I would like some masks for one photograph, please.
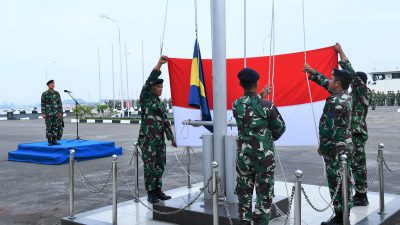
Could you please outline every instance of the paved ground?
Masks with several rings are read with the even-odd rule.
[[[51,166],[26,163],[19,163],[6,161],[8,151],[16,149],[18,143],[44,141],[44,120],[32,120],[30,121],[0,121],[0,225],[19,225],[23,224],[48,225],[57,224],[60,218],[68,215],[68,165]],[[368,124],[370,132],[370,138],[367,144],[368,171],[370,175],[375,172],[376,164],[377,145],[382,141],[385,145],[385,157],[388,162],[400,162],[400,113],[397,113],[397,107],[385,107],[369,113]],[[295,169],[302,169],[304,173],[303,179],[304,183],[319,185],[326,185],[324,178],[322,161],[315,151],[315,147],[298,147],[284,148],[280,147],[278,151],[287,179],[292,181]],[[124,148],[124,155],[119,158],[119,167],[125,170],[132,168],[129,164],[132,152],[134,140],[138,133],[138,125],[112,124],[81,124],[80,136],[85,139],[106,140],[112,140]],[[76,194],[76,212],[86,211],[111,204],[111,192],[93,194],[87,191],[77,175]],[[176,153],[180,158],[184,149],[172,149],[168,147],[167,165],[164,186],[166,190],[186,185],[186,176],[180,167],[176,165]],[[79,164],[89,179],[95,184],[100,185],[104,183],[110,170],[111,164],[111,158],[101,159],[83,162]],[[387,193],[400,195],[400,171],[395,173],[385,172],[385,189]],[[201,172],[202,164],[201,149],[195,149],[192,155],[192,172],[195,179],[202,180]],[[120,182],[118,200],[120,202],[132,199],[128,188]],[[75,125],[67,122],[66,125],[64,138],[75,138]],[[282,172],[277,166],[276,179],[282,181],[284,176]],[[127,176],[133,181],[132,170],[128,170]],[[141,172],[141,195],[144,195],[142,176]],[[374,191],[378,190],[376,183],[370,189]],[[186,159],[184,154],[181,162],[185,165]],[[390,164],[393,168],[397,164]]]

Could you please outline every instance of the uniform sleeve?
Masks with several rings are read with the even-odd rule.
[[[343,59],[339,61],[339,64],[342,69],[347,71],[348,72],[352,74],[355,74],[355,72],[349,60],[346,58],[347,59]]]
[[[269,128],[273,137],[274,141],[278,140],[283,134],[284,133],[286,128],[285,123],[282,117],[277,108],[273,105],[272,106],[270,112],[270,119]]]
[[[43,114],[47,113],[45,111],[46,103],[45,96],[44,92],[41,96],[41,113]]]
[[[57,104],[58,108],[57,106],[58,113],[59,113],[63,114],[63,110],[61,98],[60,94],[57,92],[58,97]]]
[[[175,139],[174,136],[173,132],[172,131],[171,124],[169,120],[165,120],[163,126],[164,126],[164,130],[167,138],[170,142],[171,141]]]
[[[349,60],[347,58],[340,61],[339,60],[339,64],[343,70],[345,70],[350,73],[354,75],[352,81],[352,82],[354,89],[353,91],[359,96],[363,96],[370,99],[371,98],[369,95],[369,91],[366,84],[360,77],[356,76],[355,77],[355,72]]]
[[[324,110],[325,111],[323,116],[324,118],[322,126],[320,126],[320,149],[321,153],[325,155],[327,150],[331,149],[335,146],[335,142],[334,138],[336,134],[337,130],[335,128],[335,120],[340,117],[342,108],[341,106],[336,104],[335,99],[336,98],[330,98],[326,103],[326,111]]]
[[[320,86],[324,88],[328,91],[329,91],[328,86],[329,88],[329,79],[324,75],[315,70],[313,70],[313,71],[309,73],[309,80],[311,80],[318,84]]]

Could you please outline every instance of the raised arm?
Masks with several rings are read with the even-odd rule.
[[[324,75],[320,73],[314,69],[310,67],[307,63],[306,64],[305,62],[303,71],[309,74],[309,75],[308,79],[313,81],[319,85],[320,86],[324,88],[328,91],[329,91],[328,86],[329,88],[329,79]]]

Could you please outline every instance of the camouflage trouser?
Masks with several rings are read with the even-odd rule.
[[[326,166],[326,171],[329,189],[331,198],[332,198],[336,190],[337,185],[341,178],[338,174],[341,169],[341,160],[339,160],[339,155],[335,157],[337,158],[326,157],[324,158]],[[334,208],[336,212],[343,212],[342,185],[340,185],[339,190],[334,200],[333,201]],[[351,169],[350,165],[351,161],[351,157],[349,157],[347,161],[347,172],[348,170],[347,177],[348,188],[346,191],[348,192],[349,200],[348,198],[349,206],[349,210],[352,206],[351,183]]]
[[[57,116],[46,116],[45,120],[46,128],[46,136],[47,138],[51,137],[55,137],[59,140],[60,140],[63,134],[63,118],[61,118]]]
[[[236,190],[235,193],[237,194],[239,201],[239,216],[241,225],[248,225],[252,224],[259,225],[266,225],[269,223],[271,206],[274,195],[274,176],[275,164],[273,160],[270,165],[265,165],[266,169],[267,170],[259,172],[255,171],[251,161],[246,159],[247,164],[237,163],[236,168],[238,173]],[[255,209],[254,213],[252,213],[252,198],[254,187],[256,188],[256,193],[257,197]]]
[[[367,180],[366,156],[365,151],[365,144],[367,140],[366,139],[363,135],[359,134],[353,134],[352,138],[354,146],[354,150],[352,159],[352,163],[351,167],[355,184],[356,192],[362,192],[362,193],[366,192],[368,187]]]
[[[376,101],[374,100],[371,101],[371,106],[373,110],[375,109],[377,105],[376,106]]]
[[[161,142],[147,142],[142,144],[141,148],[142,152],[142,158],[144,165],[144,173],[145,187],[147,191],[153,191],[157,189],[162,189],[162,177],[166,163],[166,156],[165,143]]]

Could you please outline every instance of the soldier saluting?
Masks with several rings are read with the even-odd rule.
[[[269,87],[264,88],[259,96],[256,92],[257,90],[257,82],[259,78],[259,74],[254,70],[246,67],[237,74],[244,91],[244,95],[234,101],[232,108],[234,116],[236,120],[238,129],[238,142],[236,169],[238,173],[236,191],[239,201],[239,216],[241,225],[259,224],[266,225],[269,223],[271,206],[274,195],[274,177],[275,165],[274,154],[275,152],[274,141],[278,140],[285,131],[285,124],[279,112],[272,102],[262,98],[269,93]],[[256,188],[257,200],[254,213],[252,213],[252,196],[254,187]]]
[[[171,198],[162,191],[162,177],[166,161],[166,151],[165,136],[171,141],[173,146],[176,147],[175,139],[172,131],[170,122],[168,120],[165,105],[160,99],[163,88],[163,79],[159,79],[161,66],[167,62],[168,57],[163,55],[160,58],[157,64],[151,73],[142,89],[140,96],[141,116],[141,122],[138,141],[138,144],[142,151],[142,159],[144,163],[144,171],[145,187],[148,194],[148,202],[155,203],[161,200],[167,200]]]
[[[63,134],[63,129],[64,125],[63,118],[63,111],[61,99],[59,92],[55,90],[54,91],[55,85],[54,79],[47,82],[48,90],[42,93],[41,100],[41,110],[42,116],[45,120],[46,128],[46,136],[48,140],[48,146],[57,145],[61,145],[56,141],[61,139]]]

